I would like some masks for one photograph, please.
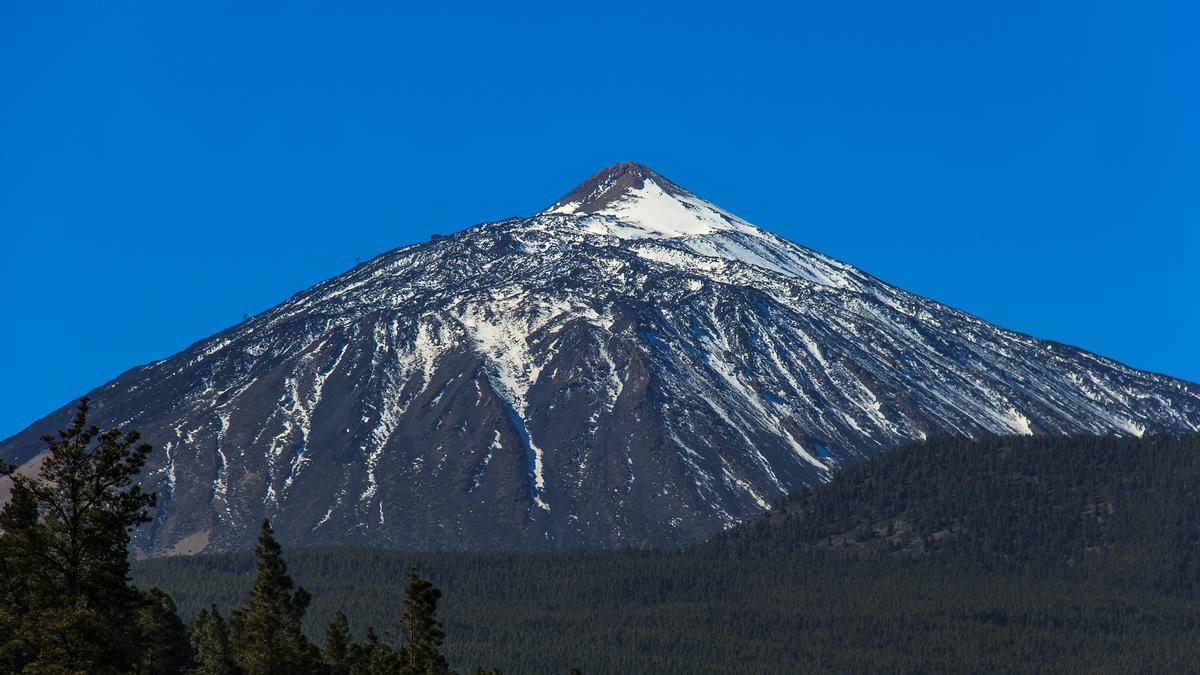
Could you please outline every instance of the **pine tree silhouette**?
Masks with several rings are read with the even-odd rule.
[[[144,602],[143,595],[129,583],[128,545],[132,528],[149,521],[148,510],[156,500],[134,483],[151,449],[134,430],[127,433],[115,428],[103,431],[87,423],[88,398],[81,399],[71,425],[54,436],[43,436],[48,448],[37,478],[16,474],[16,467],[0,461],[0,474],[12,480],[12,497],[0,514],[0,671],[119,673],[134,671],[141,652],[148,647],[134,629]]]
[[[356,648],[350,632],[348,617],[339,609],[332,618],[326,631],[322,647],[322,656],[325,663],[333,675],[345,675],[350,673],[353,665]]]
[[[442,592],[434,587],[431,581],[421,577],[414,568],[410,572],[403,602],[403,614],[400,621],[400,628],[404,642],[400,651],[400,659],[406,673],[429,675],[442,675],[451,672],[442,651],[442,646],[445,636],[443,624],[437,618],[437,605]]]
[[[229,642],[229,632],[227,623],[221,615],[215,605],[198,611],[188,628],[188,636],[194,659],[193,675],[233,675],[236,671]]]
[[[310,599],[302,588],[295,588],[282,557],[282,550],[274,537],[269,520],[264,520],[255,554],[257,562],[257,576],[246,604],[234,611],[230,620],[230,641],[236,665],[247,675],[284,675],[321,672],[319,653],[301,632],[301,624]]]

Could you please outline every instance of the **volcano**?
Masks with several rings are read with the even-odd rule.
[[[601,170],[535,216],[491,222],[387,252],[170,357],[131,370],[91,392],[94,422],[138,428],[156,448],[142,482],[160,496],[154,520],[138,532],[134,544],[142,556],[250,549],[262,518],[269,517],[284,545],[349,544],[416,549],[518,549],[676,546],[706,537],[763,510],[787,493],[828,479],[839,467],[909,441],[936,435],[973,437],[994,434],[1141,434],[1200,430],[1200,385],[1137,370],[1076,348],[999,328],[971,315],[900,290],[849,266],[747,223],[641,165],[626,162]],[[71,403],[0,444],[0,457],[34,467],[44,446],[38,436],[67,425]]]

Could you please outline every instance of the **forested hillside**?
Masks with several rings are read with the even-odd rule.
[[[1045,672],[1195,671],[1200,668],[1200,610],[1196,606],[1200,529],[1200,435],[1126,439],[1083,437],[1004,437],[977,441],[935,440],[899,449],[842,471],[832,482],[782,503],[767,516],[686,551],[511,554],[418,553],[338,548],[289,551],[288,568],[314,598],[306,629],[317,638],[335,610],[346,611],[355,632],[392,621],[410,566],[418,569],[442,588],[447,654],[452,665],[494,664],[509,672],[631,672],[962,671],[1036,669]],[[211,602],[226,610],[245,596],[255,567],[249,554],[149,560],[134,566],[139,583],[168,589],[186,616]]]
[[[804,492],[776,507],[771,513],[708,544],[737,556],[785,556],[804,546],[851,557],[929,560],[941,565],[1017,574],[1050,573],[1158,591],[1195,593],[1200,574],[1200,436],[1157,435],[1141,439],[1106,437],[999,437],[970,442],[944,438],[916,444],[845,469],[832,483]]]

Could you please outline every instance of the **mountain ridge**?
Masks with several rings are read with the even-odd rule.
[[[155,520],[134,543],[153,555],[245,548],[262,516],[272,516],[283,540],[421,548],[541,548],[675,545],[697,540],[759,512],[777,497],[827,479],[838,467],[913,439],[942,434],[973,436],[997,433],[1140,433],[1196,430],[1200,424],[1200,385],[1134,370],[1098,355],[995,327],[966,313],[902,291],[852,267],[748,224],[639,165],[626,163],[598,172],[539,214],[490,222],[384,253],[166,359],[133,369],[93,392],[93,409],[103,423],[138,426],[161,450],[148,468],[147,483],[164,495]],[[37,455],[37,435],[52,432],[66,407],[0,444],[0,457],[23,462]]]

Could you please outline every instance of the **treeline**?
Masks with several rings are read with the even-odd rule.
[[[447,675],[452,672],[442,649],[445,633],[438,615],[439,589],[410,569],[402,600],[386,625],[395,629],[398,647],[368,628],[363,641],[354,639],[345,613],[333,615],[319,647],[301,630],[312,596],[293,582],[269,523],[264,521],[254,557],[253,581],[241,602],[226,616],[214,605],[190,614],[192,622],[185,626],[170,595],[156,588],[143,591],[131,584],[128,550],[131,529],[147,521],[156,497],[141,490],[135,482],[151,449],[136,434],[87,425],[88,400],[84,398],[70,427],[46,438],[48,453],[37,478],[17,475],[15,466],[0,463],[0,473],[13,481],[10,500],[0,512],[0,672],[27,673],[266,675]],[[497,673],[480,667],[477,675]]]
[[[74,424],[54,439],[40,479],[17,479],[11,500],[0,515],[0,672],[435,673],[482,664],[511,673],[565,673],[573,666],[605,673],[984,672],[1200,672],[1200,567],[1200,435],[1122,439],[1086,437],[993,438],[976,441],[937,439],[893,451],[844,470],[832,482],[783,501],[766,516],[687,550],[533,553],[426,553],[343,548],[280,551],[266,523],[255,553],[143,560],[130,569],[126,553],[130,529],[143,522],[154,499],[133,484],[148,450],[135,436],[86,427],[84,405]]]
[[[187,629],[188,652],[181,651],[170,667],[156,672],[186,672],[208,675],[223,675],[264,673],[330,675],[448,675],[452,672],[441,648],[446,634],[436,612],[441,592],[413,569],[408,572],[400,614],[394,626],[402,641],[396,649],[367,627],[365,641],[357,641],[351,632],[347,615],[339,610],[332,616],[320,645],[308,640],[301,628],[311,597],[302,587],[295,587],[269,523],[264,521],[255,553],[256,573],[246,602],[232,611],[227,621],[215,604],[197,611]],[[476,675],[499,673],[479,667]]]
[[[990,672],[1196,672],[1200,667],[1200,615],[1194,598],[1131,590],[1114,590],[1104,584],[1055,576],[1012,576],[916,562],[854,559],[818,550],[801,550],[778,558],[684,553],[441,554],[353,549],[291,550],[287,557],[295,578],[315,593],[309,634],[319,637],[327,618],[341,608],[362,626],[387,620],[402,596],[394,581],[415,564],[447,591],[441,609],[448,630],[444,650],[451,663],[489,663],[509,673],[561,673],[573,664],[590,673]],[[253,575],[242,571],[248,558],[240,554],[150,560],[136,565],[139,582],[167,587],[183,609],[235,601]]]
[[[1200,616],[1195,568],[1200,501],[1200,435],[1128,439],[1085,437],[1004,437],[976,441],[944,439],[903,447],[842,471],[833,481],[780,503],[770,514],[696,547],[674,552],[430,553],[331,548],[290,551],[290,570],[315,596],[306,630],[317,637],[335,611],[345,609],[355,634],[388,618],[401,597],[395,581],[416,566],[445,590],[446,654],[453,663],[490,663],[509,672],[561,672],[576,663],[589,672],[1013,672],[1200,672]],[[253,577],[254,559],[245,554],[147,560],[135,566],[138,582],[168,588],[185,615],[209,604],[234,607]]]

